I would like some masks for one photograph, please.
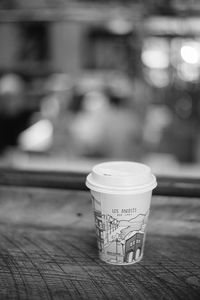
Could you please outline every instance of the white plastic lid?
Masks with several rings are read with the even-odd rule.
[[[113,162],[107,162],[99,164],[93,167],[92,171],[87,177],[86,182],[86,186],[90,189],[99,192],[113,194],[130,194],[141,193],[149,191],[153,189],[157,186],[156,178],[152,173],[150,168],[146,165],[140,163],[125,161],[117,161]]]

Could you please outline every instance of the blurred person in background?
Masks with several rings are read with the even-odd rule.
[[[72,122],[71,127],[71,134],[74,139],[75,151],[78,151],[77,155],[91,157],[117,159],[132,159],[130,158],[138,159],[141,152],[141,141],[142,133],[141,135],[142,126],[136,113],[127,106],[125,99],[119,99],[115,96],[111,97],[111,95],[103,91],[90,91],[83,96],[82,103],[82,109],[77,113]]]
[[[67,112],[68,92],[70,88],[70,80],[67,74],[61,73],[54,73],[47,77],[44,81],[44,96],[40,99],[38,111],[32,115],[30,127],[20,134],[19,143],[21,149],[35,154],[44,153],[60,155],[64,152],[68,152],[66,148],[66,139],[68,143],[66,128],[68,120],[67,116]]]
[[[23,130],[29,126],[30,118],[32,113],[25,104],[24,94],[25,90],[25,85],[21,77],[15,74],[5,74],[0,80],[0,152],[2,153],[8,149],[9,147],[13,147],[17,145],[19,135]]]
[[[47,90],[47,95],[42,99],[40,112],[41,118],[49,121],[53,127],[53,132],[51,144],[49,148],[49,152],[54,155],[58,155],[64,157],[71,155],[71,143],[69,132],[69,128],[72,116],[68,109],[69,103],[71,99],[71,94],[72,82],[71,78],[68,74],[62,73],[55,74],[54,73],[47,80],[45,86],[46,92]]]

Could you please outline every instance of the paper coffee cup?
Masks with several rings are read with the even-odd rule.
[[[122,161],[108,162],[99,164],[93,167],[92,172],[87,176],[86,185],[90,189],[92,197],[94,212],[96,232],[100,259],[108,263],[122,265],[132,264],[141,260],[143,253],[146,230],[150,206],[152,191],[157,185],[155,176],[152,173],[150,168],[146,165],[134,162]]]

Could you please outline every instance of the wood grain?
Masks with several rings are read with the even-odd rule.
[[[157,197],[153,196],[143,261],[134,265],[126,266],[119,266],[109,265],[99,260],[97,251],[93,220],[93,214],[88,192],[83,192],[36,188],[9,187],[0,187],[0,299],[102,299],[200,299],[200,199]]]

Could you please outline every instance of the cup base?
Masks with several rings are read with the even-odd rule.
[[[143,257],[143,254],[142,254],[139,259],[131,262],[124,262],[120,263],[120,262],[118,263],[109,261],[104,259],[100,257],[100,260],[107,263],[108,264],[119,266],[127,266],[135,264],[141,261]]]

